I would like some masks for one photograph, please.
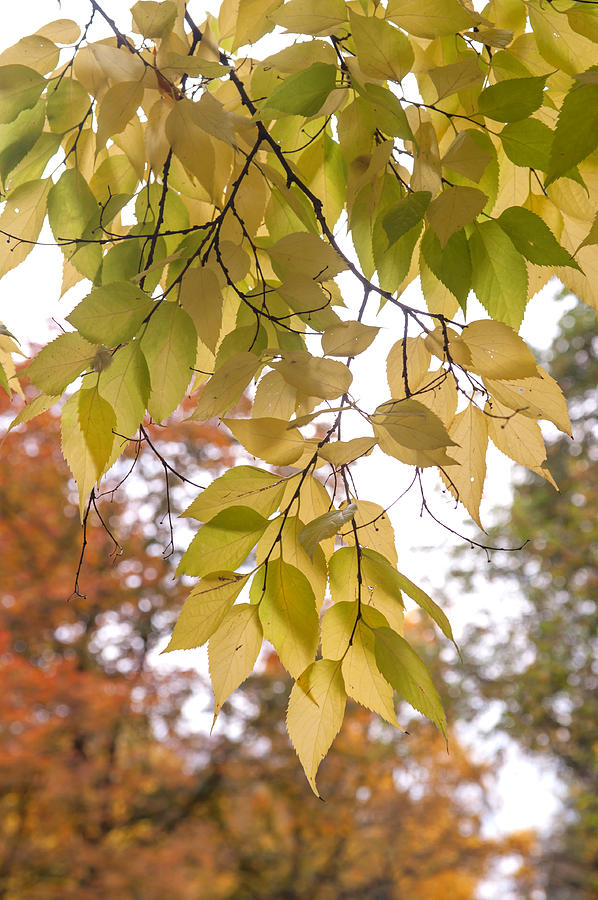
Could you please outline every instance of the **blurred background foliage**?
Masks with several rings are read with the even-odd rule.
[[[5,688],[0,694],[0,898],[44,900],[255,898],[405,900],[471,900],[496,877],[509,897],[554,900],[598,899],[598,556],[597,339],[594,313],[581,305],[565,314],[547,363],[569,398],[576,442],[558,436],[550,441],[549,464],[561,493],[536,478],[516,485],[512,507],[489,537],[504,543],[527,543],[519,553],[495,553],[483,570],[466,551],[454,560],[457,589],[474,591],[490,578],[497,596],[519,597],[501,622],[477,621],[462,638],[463,666],[437,667],[453,725],[479,719],[481,711],[494,710],[493,732],[504,732],[527,753],[550,762],[558,774],[562,797],[560,813],[538,840],[529,834],[489,839],[482,825],[495,800],[492,764],[480,764],[453,732],[448,756],[441,741],[421,719],[401,719],[409,734],[397,733],[354,706],[322,771],[323,804],[310,794],[281,723],[290,685],[275,656],[263,658],[261,669],[227,705],[212,737],[193,720],[211,701],[200,671],[155,667],[151,655],[170,630],[185,593],[162,550],[169,540],[163,464],[146,446],[131,477],[99,507],[110,530],[125,549],[121,556],[100,523],[90,527],[79,597],[71,594],[82,539],[74,489],[60,455],[57,421],[50,412],[32,426],[13,431],[5,443],[0,489],[2,568],[0,592],[0,668]],[[201,426],[184,442],[175,423],[152,431],[158,453],[194,481],[204,484],[234,458],[234,448],[216,427]],[[409,627],[417,631],[423,654],[436,638],[414,617]],[[169,474],[172,509],[181,509],[182,489]]]
[[[512,505],[490,536],[490,541],[515,546],[528,541],[520,552],[492,554],[489,566],[472,565],[465,552],[458,555],[458,578],[462,589],[488,592],[488,580],[493,581],[493,596],[516,610],[497,625],[496,612],[469,628],[462,642],[466,675],[451,691],[459,716],[473,719],[492,701],[497,715],[491,730],[507,733],[526,753],[553,766],[559,781],[561,802],[557,817],[542,838],[536,869],[536,896],[554,900],[596,900],[598,896],[598,368],[598,338],[595,312],[581,304],[564,314],[545,363],[568,399],[575,441],[555,435],[548,445],[548,465],[561,491],[557,492],[545,481],[526,477],[516,486]]]
[[[152,651],[170,630],[186,590],[172,579],[173,566],[161,553],[170,536],[164,508],[164,472],[160,459],[145,448],[134,474],[98,507],[109,529],[125,549],[121,556],[99,522],[89,530],[79,597],[71,593],[82,541],[74,488],[60,455],[57,420],[50,412],[31,426],[15,430],[6,441],[0,485],[2,568],[0,595],[0,669],[5,689],[0,694],[0,896],[6,900],[137,900],[218,900],[222,898],[294,898],[391,900],[472,900],[492,867],[505,860],[516,867],[518,883],[529,882],[529,835],[492,840],[481,833],[492,772],[476,762],[453,735],[450,756],[436,733],[423,720],[403,721],[409,736],[378,723],[364,708],[353,707],[321,774],[325,804],[311,795],[282,725],[290,684],[276,657],[271,655],[226,707],[213,736],[194,727],[193,716],[211,701],[199,670],[165,669],[152,665]],[[233,449],[217,428],[199,426],[191,441],[183,444],[176,424],[152,431],[156,449],[176,468],[202,484],[229,462]],[[172,500],[176,478],[170,474]]]

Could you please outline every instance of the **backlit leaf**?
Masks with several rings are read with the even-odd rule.
[[[321,659],[312,664],[297,681],[291,692],[286,721],[290,738],[314,793],[320,797],[316,785],[315,777],[320,763],[328,751],[341,726],[344,716],[346,697],[340,662],[325,659]]]
[[[259,597],[259,615],[265,638],[272,643],[285,667],[293,677],[298,677],[314,659],[318,643],[318,618],[314,594],[308,580],[300,570],[280,559],[274,559],[267,564],[266,574],[260,569],[254,578],[260,584]],[[262,588],[261,581],[265,582]]]
[[[193,576],[203,576],[222,570],[234,570],[244,561],[257,542],[267,525],[267,520],[253,509],[243,506],[228,507],[218,513],[199,529],[181,560],[177,569],[177,574],[182,573]]]
[[[245,679],[253,669],[262,644],[262,631],[256,606],[244,603],[233,606],[228,612],[209,642],[208,649],[209,668],[215,697],[215,718],[226,699]]]

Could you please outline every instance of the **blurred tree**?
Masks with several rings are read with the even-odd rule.
[[[575,441],[562,437],[551,440],[547,463],[559,487],[559,493],[538,478],[518,484],[505,526],[497,530],[502,543],[519,544],[534,535],[520,552],[494,555],[489,569],[502,594],[511,595],[515,586],[524,600],[517,613],[505,623],[488,631],[486,622],[471,631],[463,646],[471,677],[475,705],[500,700],[501,717],[499,725],[526,750],[556,763],[565,788],[562,812],[545,846],[538,875],[548,900],[596,900],[598,894],[598,533],[598,449],[596,443],[598,419],[598,339],[594,312],[581,304],[564,315],[548,358],[549,369],[568,397]],[[460,573],[471,579],[474,572]]]
[[[69,598],[80,545],[80,527],[73,488],[57,448],[57,419],[48,413],[33,426],[17,430],[7,439],[0,492],[3,575],[0,590],[0,670],[6,690],[0,693],[0,897],[4,900],[137,900],[281,900],[361,898],[368,900],[471,900],[493,862],[528,850],[524,838],[495,843],[480,836],[487,773],[453,738],[448,756],[442,740],[422,721],[409,723],[409,737],[379,723],[364,709],[351,706],[335,752],[322,767],[323,805],[309,791],[281,722],[291,683],[273,655],[224,709],[221,736],[210,738],[192,733],[180,708],[201,679],[188,671],[157,672],[147,655],[171,626],[185,590],[172,585],[172,567],[162,557],[155,525],[160,516],[151,484],[163,474],[159,458],[145,451],[125,500],[99,506],[107,525],[127,551],[113,558],[113,543],[102,527],[90,527],[80,595]],[[176,467],[186,453],[186,473],[217,469],[231,449],[207,425],[190,445],[180,445],[175,427],[160,430],[156,449]],[[131,505],[146,524],[132,525]]]

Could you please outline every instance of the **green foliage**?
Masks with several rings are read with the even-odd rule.
[[[46,217],[65,259],[64,289],[86,278],[92,287],[67,320],[72,329],[41,350],[25,372],[41,393],[18,421],[33,417],[62,395],[62,448],[78,486],[80,510],[86,524],[97,486],[131,440],[152,442],[150,435],[191,396],[190,427],[219,417],[246,453],[261,464],[226,473],[195,500],[186,514],[202,523],[179,565],[179,573],[201,578],[183,610],[173,647],[209,640],[217,708],[253,667],[264,632],[295,679],[289,715],[290,733],[315,791],[316,767],[341,725],[346,690],[393,722],[392,689],[444,729],[444,714],[426,668],[402,634],[401,590],[427,611],[447,637],[451,627],[432,599],[398,571],[393,531],[384,508],[359,498],[352,463],[382,453],[414,468],[417,484],[423,468],[434,468],[478,524],[489,439],[511,457],[550,479],[538,419],[549,419],[566,433],[570,426],[560,393],[516,334],[529,299],[555,273],[590,304],[598,304],[594,217],[598,190],[594,22],[588,13],[492,2],[479,14],[460,0],[391,0],[385,5],[334,0],[225,0],[218,16],[197,24],[179,1],[134,3],[131,37],[93,1],[93,19],[108,29],[106,39],[91,42],[76,23],[60,20],[6,51],[0,60],[0,176],[6,201],[0,220],[0,277],[24,260],[35,244]],[[376,385],[371,401],[350,366],[355,354],[375,354],[381,341],[376,315],[383,304],[395,312],[397,339],[388,356],[388,385]],[[19,390],[13,357],[19,346],[7,335],[1,335],[0,383],[6,391]],[[251,48],[278,25],[287,30],[276,53],[254,60]],[[490,319],[465,324],[470,289],[484,305]],[[403,292],[419,275],[425,309],[409,305]],[[355,437],[346,441],[345,421],[362,421]],[[252,574],[249,602],[235,588]],[[359,264],[342,234],[346,224]]]

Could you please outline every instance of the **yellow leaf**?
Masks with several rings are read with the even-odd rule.
[[[128,123],[135,115],[142,101],[144,90],[141,81],[120,82],[111,87],[104,95],[99,103],[96,145],[98,153],[105,146],[108,138],[123,131]]]
[[[470,56],[447,65],[430,69],[428,73],[437,91],[437,97],[436,102],[459,91],[469,87],[482,80],[483,75],[478,62],[477,56]]]
[[[202,579],[194,588],[188,596],[176,622],[170,641],[162,653],[170,652],[174,650],[193,649],[201,646],[211,637],[233,605],[235,600],[245,585],[249,576],[227,571],[213,573]]]
[[[197,119],[195,104],[190,100],[184,98],[174,104],[166,121],[165,128],[166,136],[173,151],[185,167],[195,176],[205,188],[210,196],[214,196],[214,173],[216,162],[215,149],[211,138],[203,129]]]
[[[357,601],[343,601],[335,603],[324,612],[321,623],[321,645],[323,658],[340,660],[349,649],[351,637],[359,617]]]
[[[340,356],[353,357],[366,350],[375,338],[380,329],[373,326],[368,326],[356,321],[346,321],[328,328],[322,336],[322,349],[325,354],[331,356]]]
[[[431,226],[437,234],[443,248],[452,235],[464,226],[474,221],[481,212],[488,201],[488,196],[477,188],[463,186],[446,187],[440,195],[433,200],[428,209],[427,216]]]
[[[242,394],[263,364],[259,357],[249,352],[234,354],[219,367],[204,387],[197,407],[190,419],[204,421],[223,414],[240,399]]]
[[[23,184],[10,193],[0,217],[0,229],[3,233],[0,242],[0,278],[23,261],[32,250],[38,237],[46,215],[47,198],[52,184],[51,178]]]
[[[369,454],[375,445],[376,441],[374,437],[359,437],[346,441],[336,441],[325,444],[318,452],[319,456],[329,462],[335,467],[339,467],[350,463]]]
[[[306,524],[299,534],[299,542],[312,560],[316,548],[321,542],[336,535],[343,526],[351,520],[357,511],[356,503],[352,503],[340,510],[333,509]]]
[[[290,696],[286,722],[290,738],[314,793],[319,797],[315,777],[320,763],[328,751],[342,724],[346,701],[346,697],[340,661],[321,659],[309,666],[293,687]]]
[[[444,35],[451,35],[464,30],[480,22],[481,17],[468,9],[457,0],[389,0],[386,16],[407,31],[420,37],[432,39]]]
[[[232,607],[216,631],[209,640],[208,651],[209,668],[215,696],[214,722],[227,697],[248,677],[253,668],[262,644],[262,631],[257,608],[250,604],[239,604]]]
[[[371,420],[377,427],[383,427],[396,442],[410,449],[427,451],[455,445],[441,420],[429,409],[423,404],[416,400],[410,398],[396,401],[388,401],[377,408]]]
[[[290,419],[294,412],[297,399],[297,390],[286,381],[278,371],[271,371],[261,378],[256,390],[251,413],[252,417],[272,417],[280,419]]]
[[[516,379],[537,376],[537,366],[533,355],[526,344],[513,329],[504,323],[490,320],[480,320],[471,323],[464,328],[461,339],[470,352],[471,360],[469,367],[472,371],[485,377],[503,379]]]
[[[469,130],[464,130],[457,135],[448,148],[442,159],[442,165],[474,181],[479,182],[492,158],[488,152],[470,136]]]
[[[256,548],[256,561],[259,566],[267,559],[283,559],[287,563],[302,572],[308,580],[313,592],[316,608],[319,614],[325,598],[327,578],[326,559],[323,548],[330,544],[334,544],[334,540],[324,540],[320,546],[316,546],[312,555],[308,556],[299,539],[300,534],[304,527],[303,521],[296,516],[290,515],[284,520],[282,516],[270,520],[267,527]],[[280,508],[285,509],[284,503]]]
[[[418,388],[429,368],[431,359],[431,355],[422,337],[410,338],[401,339],[393,345],[388,354],[386,367],[388,384],[392,397],[398,400],[406,396],[405,383],[405,375],[411,394]]]
[[[274,559],[267,563],[265,577],[261,568],[255,576],[261,590],[257,592],[259,616],[266,639],[272,643],[285,667],[293,677],[298,677],[313,660],[317,649],[319,633],[319,623],[314,594],[307,578],[300,570],[280,559]],[[264,587],[259,583],[264,580]]]
[[[504,406],[495,400],[485,406],[488,417],[488,430],[489,436],[498,449],[515,461],[527,467],[534,469],[541,466],[546,458],[546,451],[540,427],[536,422],[522,414],[513,411],[510,407]]]
[[[299,274],[317,281],[327,281],[348,267],[346,263],[334,248],[314,234],[306,232],[297,232],[283,237],[267,250],[275,270],[283,281]]]
[[[180,561],[175,575],[183,574],[202,577],[223,570],[233,570],[242,564],[252,550],[267,527],[268,521],[253,509],[242,506],[232,506],[224,509],[200,527]]]
[[[288,429],[286,420],[269,417],[258,417],[250,419],[227,419],[223,420],[235,437],[245,448],[249,453],[272,464],[281,466],[290,465],[300,458],[303,448],[304,439],[296,428]]]
[[[283,354],[281,362],[272,365],[287,382],[303,394],[328,400],[334,399],[344,394],[348,391],[352,381],[352,374],[345,364],[338,361],[313,356],[306,351],[296,351]]]
[[[485,378],[484,383],[490,394],[502,404],[522,414],[534,419],[545,419],[552,422],[563,432],[571,436],[571,425],[564,396],[557,383],[542,367],[537,367],[538,377],[504,381]]]
[[[224,509],[233,506],[246,506],[266,517],[270,516],[278,506],[287,484],[287,479],[269,472],[249,466],[239,465],[228,470],[204,489],[181,515],[185,517],[191,517],[204,522],[208,521]]]
[[[349,10],[349,24],[361,70],[365,75],[378,80],[386,80],[399,81],[412,70],[414,54],[408,39],[403,32],[381,19],[374,17],[365,17]]]
[[[364,500],[355,500],[352,505],[357,505],[357,510],[354,516],[354,522],[357,529],[357,534],[360,545],[376,549],[396,566],[397,556],[394,531],[387,513],[383,507],[376,503]],[[347,526],[341,534],[345,542],[351,546],[355,543],[353,528]]]
[[[456,416],[449,430],[451,435],[458,445],[450,451],[458,465],[451,466],[445,471],[441,471],[441,477],[452,495],[463,504],[479,527],[484,530],[479,517],[479,512],[486,472],[486,454],[488,442],[488,431],[487,416],[471,402],[467,408]]]
[[[114,432],[116,425],[116,415],[111,405],[101,396],[96,387],[90,388],[84,387],[78,393],[78,408],[79,424],[88,448],[96,466],[96,481],[100,478],[103,473],[110,458],[114,440]]]
[[[62,453],[68,464],[77,485],[79,496],[79,505],[81,520],[83,517],[88,497],[96,481],[97,467],[79,424],[78,403],[78,394],[73,394],[64,404],[61,417],[61,441]]]
[[[341,24],[345,22],[347,17],[347,10],[344,0],[291,0],[268,16],[273,22],[286,28],[288,32],[295,32],[314,35],[325,36],[336,32]]]
[[[342,662],[342,670],[347,694],[360,704],[375,712],[392,725],[399,728],[393,702],[393,689],[380,672],[376,663],[373,632],[360,621],[357,625],[351,644]]]

